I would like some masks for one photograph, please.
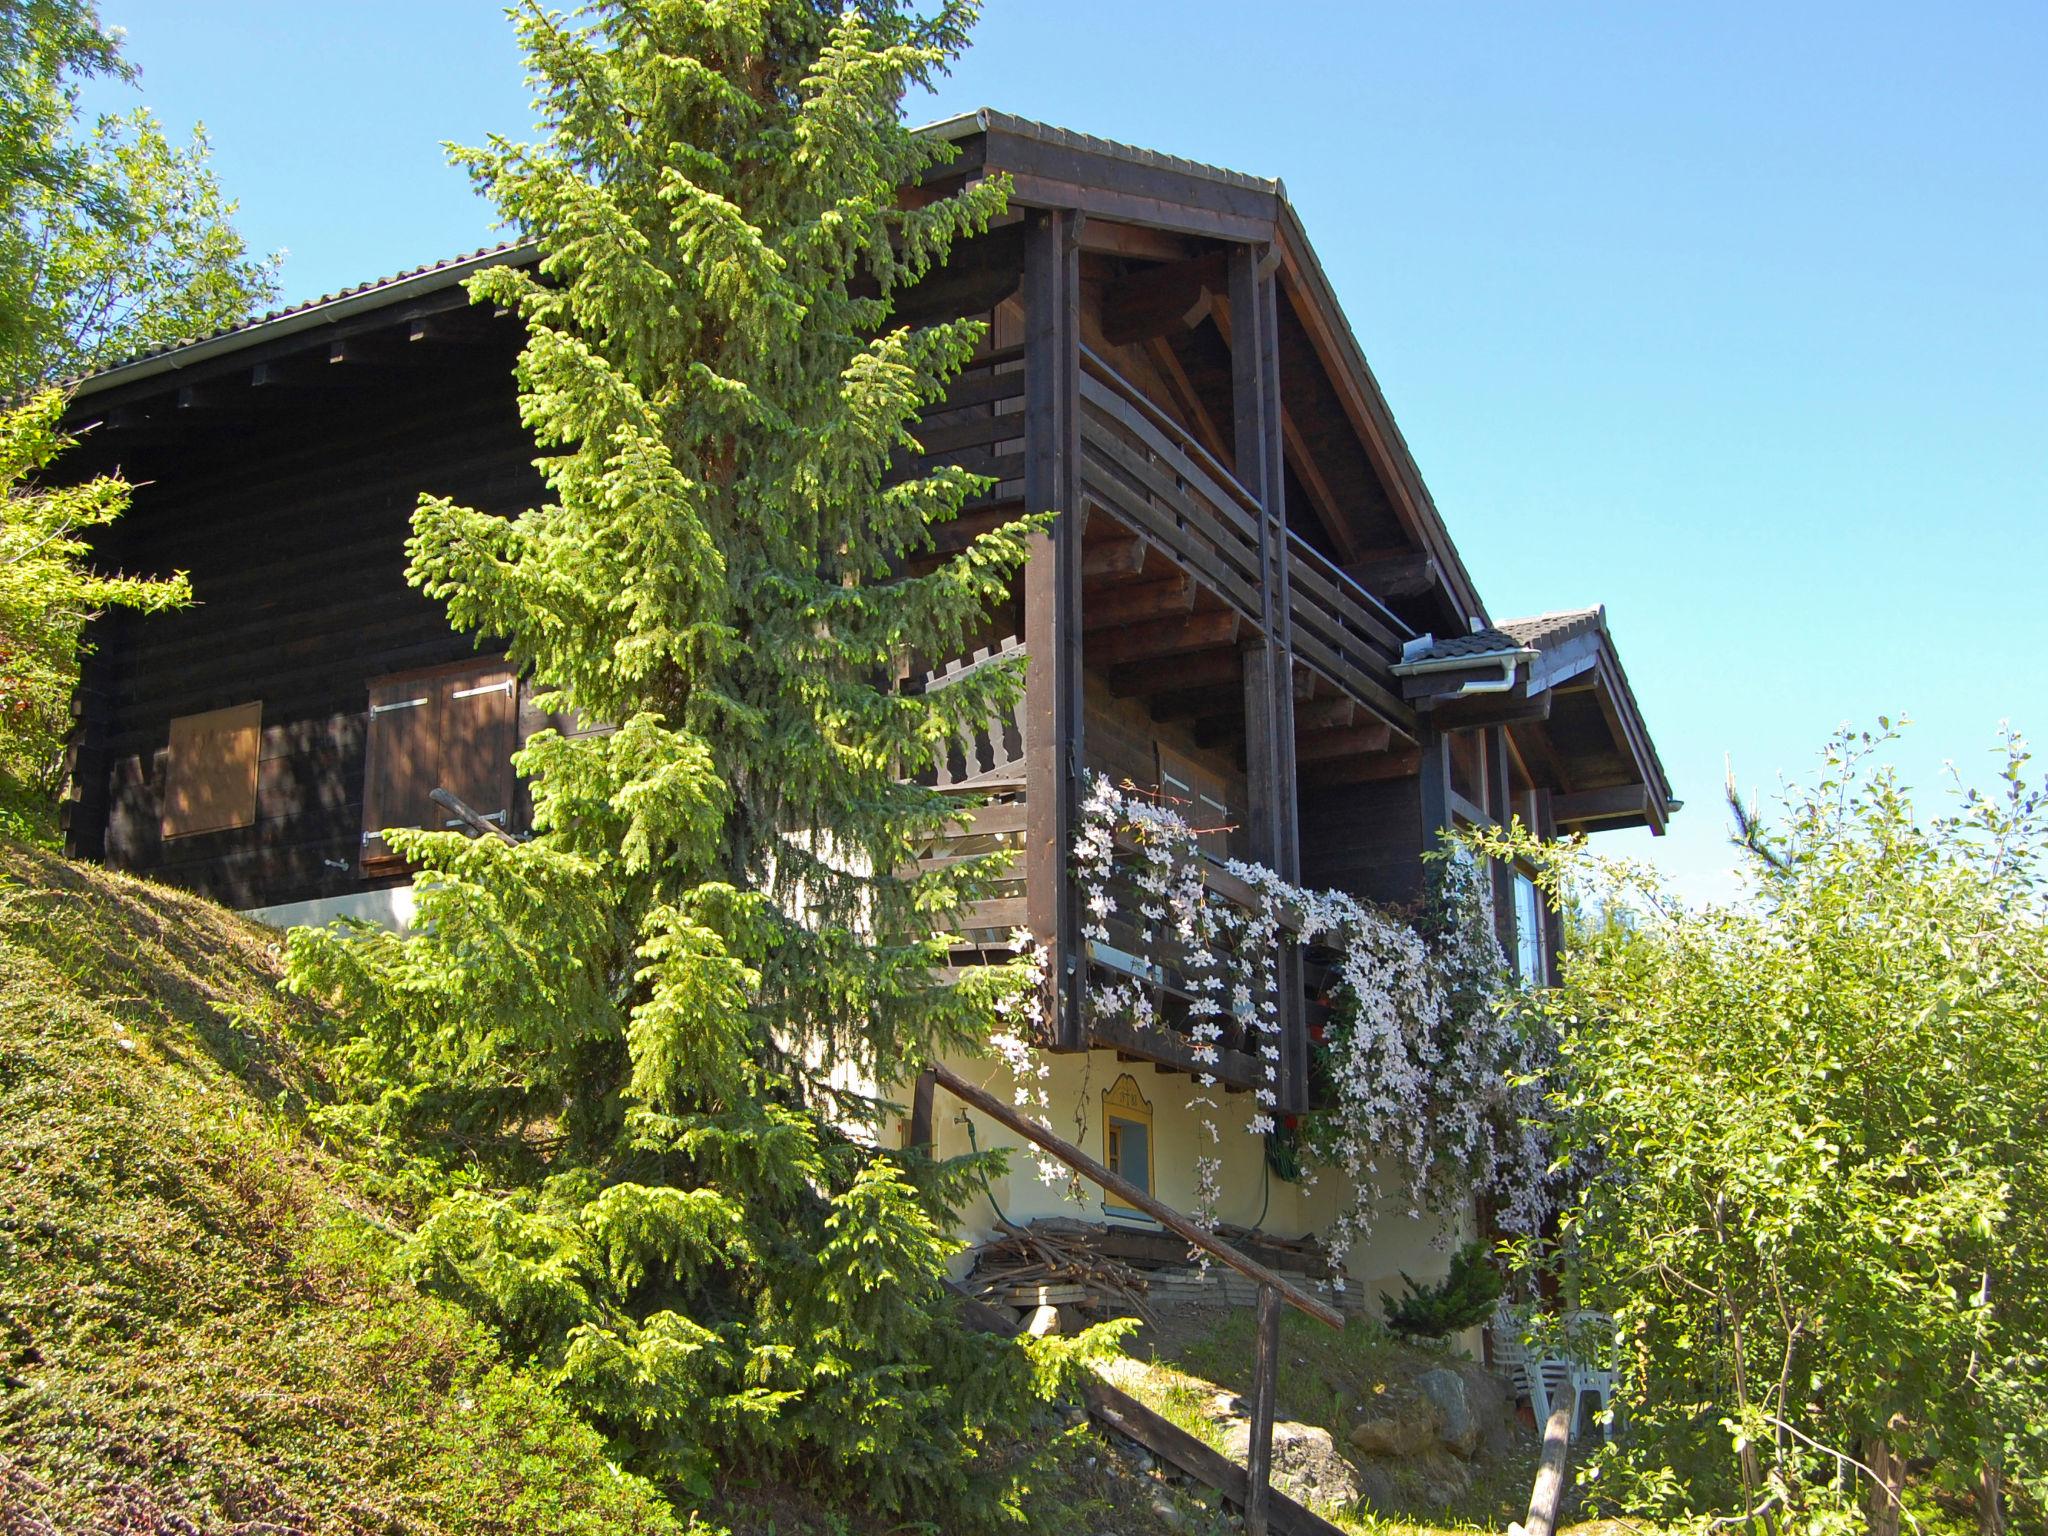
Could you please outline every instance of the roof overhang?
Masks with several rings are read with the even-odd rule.
[[[1659,833],[1678,806],[1616,649],[1603,608],[1502,622],[1500,626],[1438,642],[1425,636],[1394,669],[1418,714],[1442,730],[1507,727],[1529,772],[1551,794],[1552,817],[1561,831],[1596,831],[1643,825]]]

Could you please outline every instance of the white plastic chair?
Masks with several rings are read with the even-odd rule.
[[[1574,1404],[1574,1434],[1578,1423],[1584,1395],[1590,1392],[1599,1398],[1602,1413],[1610,1411],[1617,1373],[1612,1364],[1615,1345],[1615,1331],[1612,1318],[1604,1313],[1583,1312],[1572,1315],[1567,1324],[1567,1335],[1572,1355],[1569,1364],[1569,1382]],[[1602,1424],[1603,1438],[1612,1439],[1611,1415]]]
[[[1530,1381],[1527,1368],[1527,1351],[1522,1340],[1522,1324],[1505,1302],[1498,1303],[1491,1324],[1494,1364],[1509,1374],[1517,1398],[1531,1398]]]
[[[1542,1358],[1526,1368],[1528,1392],[1540,1436],[1548,1422],[1553,1408],[1553,1400],[1558,1394],[1573,1390],[1573,1368],[1569,1361],[1553,1358]],[[1577,1437],[1579,1422],[1579,1406],[1575,1391],[1572,1398],[1572,1415],[1567,1433],[1568,1439]]]

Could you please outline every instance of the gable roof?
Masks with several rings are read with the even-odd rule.
[[[1483,604],[1281,182],[1154,151],[983,107],[920,127],[915,131],[960,144],[979,138],[978,169],[1012,176],[1017,206],[1075,207],[1103,218],[1233,240],[1272,244],[1301,311],[1314,319],[1312,340],[1409,536],[1438,563],[1446,589],[1461,618],[1485,620]],[[532,243],[518,240],[393,275],[266,314],[207,337],[160,347],[79,380],[76,391],[86,396],[206,360],[220,353],[287,335],[294,329],[453,285],[483,265],[535,259]]]

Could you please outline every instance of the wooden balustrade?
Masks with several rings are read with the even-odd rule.
[[[1260,621],[1259,503],[1226,468],[1095,353],[1083,349],[1081,379],[1083,488],[1085,500],[1157,545],[1247,620]],[[1351,577],[1290,530],[1287,551],[1292,642],[1297,659],[1380,716],[1405,727],[1414,719],[1393,678],[1390,668],[1412,630]]]

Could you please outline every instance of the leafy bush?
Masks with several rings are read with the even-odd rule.
[[[1592,862],[1581,850],[1489,845],[1541,862],[1550,888],[1579,892],[1608,917],[1579,938],[1557,990],[1537,998],[1565,1042],[1555,1096],[1580,1188],[1547,1261],[1568,1301],[1612,1315],[1620,1334],[1618,1403],[1630,1429],[1600,1476],[1645,1510],[1751,1509],[1800,1532],[1860,1519],[1878,1536],[1898,1530],[1905,1503],[1928,1494],[1976,1501],[1992,1530],[2002,1483],[2018,1528],[2040,1529],[2045,1446],[2035,1377],[2048,1333],[2048,941],[2048,799],[2025,778],[2026,745],[2008,735],[1996,792],[1959,786],[1951,809],[1925,816],[1886,757],[1896,733],[1882,720],[1877,731],[1839,735],[1811,785],[1790,790],[1775,818],[1732,804],[1750,885],[1741,905],[1689,908],[1637,868]]]
[[[1442,1338],[1487,1321],[1504,1290],[1504,1277],[1489,1261],[1485,1246],[1476,1242],[1461,1247],[1452,1257],[1447,1278],[1438,1284],[1421,1286],[1403,1272],[1407,1293],[1398,1300],[1383,1293],[1382,1300],[1387,1325],[1392,1332],[1411,1338]]]

